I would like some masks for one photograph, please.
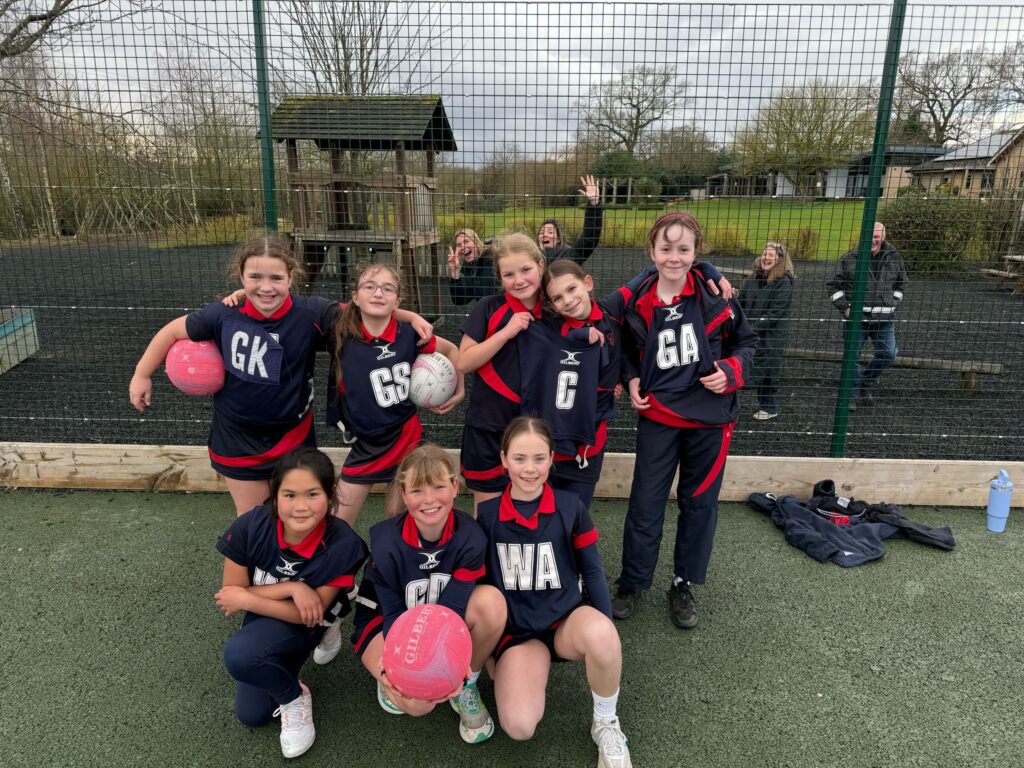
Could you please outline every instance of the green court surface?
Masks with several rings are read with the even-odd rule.
[[[702,622],[694,631],[677,631],[668,620],[664,590],[669,574],[670,548],[664,546],[656,585],[633,618],[619,625],[625,654],[620,714],[637,768],[783,766],[1024,766],[1024,514],[1014,509],[1005,534],[987,533],[981,510],[915,508],[910,515],[926,524],[952,526],[958,547],[950,553],[902,540],[890,541],[884,559],[852,570],[817,563],[787,544],[770,520],[742,504],[724,504],[708,585],[697,590]],[[212,545],[233,514],[227,496],[67,491],[0,491],[0,578],[3,584],[0,691],[0,762],[5,766],[218,766],[282,764],[276,724],[250,731],[232,718],[232,682],[221,665],[221,646],[240,621],[221,617],[212,602],[223,562]],[[307,665],[303,674],[313,693],[317,740],[308,754],[290,763],[307,766],[594,766],[597,753],[589,738],[590,700],[581,664],[560,664],[553,670],[545,718],[532,742],[515,743],[499,731],[485,745],[465,746],[457,736],[457,716],[445,707],[420,720],[389,716],[377,707],[372,681],[346,648],[330,667]],[[625,502],[595,503],[602,555],[612,577],[617,569]],[[360,521],[362,531],[382,514],[376,496]],[[484,701],[493,702],[490,682],[483,680]]]

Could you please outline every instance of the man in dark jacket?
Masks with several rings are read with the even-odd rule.
[[[898,352],[895,336],[895,315],[902,303],[908,281],[904,262],[897,249],[885,240],[885,227],[876,221],[873,232],[868,279],[865,291],[860,337],[857,347],[859,352],[869,338],[874,345],[874,358],[865,366],[858,365],[854,381],[851,408],[855,408],[859,400],[871,398],[868,389],[893,362]],[[857,266],[858,249],[850,249],[839,259],[834,276],[827,284],[831,300],[842,315],[848,321]],[[849,332],[849,324],[844,321],[844,335]]]

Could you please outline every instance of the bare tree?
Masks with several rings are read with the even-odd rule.
[[[0,61],[37,50],[44,46],[58,46],[64,44],[77,33],[88,30],[101,23],[108,23],[133,16],[151,7],[149,0],[1,0],[0,5]]]
[[[996,90],[996,99],[998,106],[1011,109],[1024,107],[1024,41],[1020,41],[1008,46],[993,58],[991,62]]]
[[[967,138],[977,118],[990,113],[995,104],[997,92],[991,57],[981,49],[948,52],[938,56],[924,56],[913,50],[901,56],[898,66],[899,87],[912,97],[915,104],[927,117],[931,124],[931,133],[938,144],[961,143]]]
[[[870,144],[874,123],[873,116],[872,89],[864,86],[846,86],[817,80],[808,84],[785,89],[771,99],[744,128],[737,133],[735,149],[740,167],[747,173],[781,172],[794,186],[798,195],[804,196],[810,193],[817,174],[828,170],[843,162],[850,152],[866,149]]]
[[[655,124],[684,105],[688,85],[679,79],[673,66],[656,67],[642,66],[627,71],[619,76],[600,85],[593,96],[578,103],[582,125],[591,132],[610,139],[607,148],[620,146],[632,155]]]
[[[300,44],[292,49],[297,67],[282,73],[286,89],[314,90],[317,94],[368,95],[387,93],[417,93],[434,86],[447,71],[447,67],[436,67],[436,57],[450,29],[438,21],[444,17],[435,7],[386,1],[348,0],[337,2],[309,2],[305,0],[289,0],[278,12],[282,26],[293,28]]]

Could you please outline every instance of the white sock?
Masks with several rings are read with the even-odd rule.
[[[605,720],[613,718],[616,716],[617,701],[619,696],[619,691],[618,690],[609,697],[601,697],[597,693],[592,691],[593,702],[594,704],[593,716],[595,720]]]
[[[681,585],[679,584],[687,583],[686,580],[680,577],[676,576],[673,581],[673,587]]]
[[[470,685],[476,684],[477,681],[481,673],[481,670],[469,673],[466,679],[466,683]]]

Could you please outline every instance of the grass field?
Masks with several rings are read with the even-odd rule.
[[[895,540],[883,560],[850,570],[819,564],[787,545],[770,520],[743,505],[724,505],[708,585],[698,589],[703,623],[686,633],[669,624],[663,591],[668,575],[669,548],[664,546],[656,585],[634,618],[619,625],[626,654],[620,712],[637,768],[687,768],[927,766],[931,768],[1020,765],[1024,749],[1023,666],[1024,608],[1019,566],[1024,552],[1024,521],[1014,509],[1006,534],[989,534],[981,510],[914,508],[910,516],[931,525],[951,525],[958,543],[953,553]],[[0,678],[3,766],[217,766],[282,764],[275,726],[248,731],[231,714],[232,684],[221,663],[221,646],[239,622],[219,616],[211,599],[220,579],[221,561],[212,546],[232,515],[227,496],[55,491],[0,492],[0,578],[6,586],[0,646],[5,672]],[[446,709],[419,720],[387,716],[376,706],[372,681],[345,650],[330,667],[307,666],[303,674],[313,692],[318,741],[307,755],[290,763],[305,766],[376,765],[591,768],[597,760],[588,732],[590,704],[581,664],[559,664],[553,672],[546,716],[532,742],[514,743],[499,731],[488,743],[471,748],[458,740],[456,715]],[[594,504],[602,554],[610,572],[617,570],[624,502]],[[360,521],[362,531],[381,514],[376,496]],[[481,686],[485,702],[494,702],[489,681]]]
[[[858,236],[864,201],[849,201],[802,203],[774,200],[714,199],[673,204],[657,209],[609,209],[605,211],[601,243],[604,247],[641,247],[652,222],[667,210],[687,210],[695,215],[704,227],[713,248],[720,243],[716,250],[733,255],[741,242],[749,253],[759,253],[766,240],[780,233],[793,232],[799,228],[808,228],[818,233],[818,258],[832,260],[850,247]],[[439,227],[446,236],[465,226],[475,229],[484,236],[510,229],[524,227],[534,233],[545,218],[554,216],[562,221],[570,240],[578,235],[583,223],[583,207],[509,209],[499,213],[477,214],[444,214],[439,217]]]
[[[722,253],[737,255],[742,251],[758,253],[768,238],[795,232],[798,228],[808,228],[818,233],[817,258],[831,260],[849,248],[859,233],[863,201],[849,201],[802,203],[775,200],[715,199],[641,209],[612,208],[605,211],[601,243],[604,247],[641,247],[652,222],[666,210],[685,209],[695,214],[705,228],[712,246]],[[579,207],[512,208],[496,213],[441,213],[437,219],[443,240],[449,241],[456,230],[466,227],[474,229],[484,237],[508,230],[524,228],[534,234],[545,217],[555,217],[563,221],[569,241],[578,236],[583,220],[583,209]],[[227,216],[212,219],[199,226],[182,227],[155,237],[149,242],[152,248],[165,248],[239,242],[263,231],[253,228],[247,216]],[[281,232],[290,231],[290,222],[282,221]]]

